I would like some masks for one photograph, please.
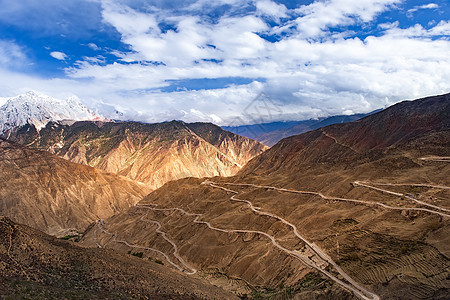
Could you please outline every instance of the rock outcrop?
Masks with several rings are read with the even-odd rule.
[[[168,181],[188,177],[223,176],[231,176],[237,173],[250,159],[263,152],[267,147],[258,142],[223,130],[218,126],[208,123],[195,123],[189,124],[178,121],[157,124],[98,122],[50,123],[39,131],[32,125],[27,125],[16,129],[8,135],[9,139],[36,149],[46,150],[70,161],[87,165],[101,169],[105,171],[115,173],[146,184],[149,188],[156,189]]]

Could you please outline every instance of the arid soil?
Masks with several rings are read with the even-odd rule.
[[[83,232],[89,224],[100,218],[106,218],[127,209],[148,193],[149,189],[143,185],[124,177],[102,171],[88,166],[72,163],[47,152],[32,150],[15,143],[0,139],[0,214],[7,216],[20,223],[28,225],[54,235],[61,236]]]
[[[112,250],[84,248],[70,242],[57,239],[27,226],[19,225],[4,217],[0,217],[0,298],[11,299],[239,299],[235,296],[202,280],[185,276],[161,265],[157,262],[131,255],[118,253]]]

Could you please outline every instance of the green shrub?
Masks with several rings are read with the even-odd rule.
[[[142,258],[143,256],[143,252],[134,252],[136,253],[132,253],[132,255],[137,257]]]

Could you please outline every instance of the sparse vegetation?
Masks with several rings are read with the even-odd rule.
[[[262,299],[263,297],[263,296],[262,292],[255,289],[255,290],[252,291],[251,295],[251,299]]]
[[[65,236],[60,238],[60,239],[65,240],[70,240],[70,239],[78,237],[78,235],[67,235]]]
[[[164,264],[161,260],[157,259],[154,259],[151,257],[148,258],[149,260],[161,265],[165,265]]]
[[[306,274],[303,278],[299,283],[299,287],[302,289],[309,288],[317,285],[323,282],[325,280],[321,278],[320,275],[314,274]]]
[[[350,260],[352,261],[359,260],[359,257],[357,253],[356,252],[352,252],[344,256],[341,260]]]
[[[286,286],[282,283],[278,284],[277,289],[257,288],[253,289],[250,295],[244,294],[238,295],[240,299],[257,299],[278,300],[282,300],[293,299],[295,294],[306,290],[322,290],[328,286],[330,286],[332,283],[321,277],[319,274],[311,273],[303,277],[299,282],[294,285],[290,286]]]
[[[408,252],[408,247],[406,245],[402,245],[401,248],[401,253],[404,254]]]
[[[143,256],[143,252],[134,252],[136,253],[132,253],[132,255],[137,257],[142,258]]]

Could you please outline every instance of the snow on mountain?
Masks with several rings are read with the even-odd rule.
[[[5,99],[5,104],[0,107],[0,133],[4,132],[9,129],[27,124],[33,125],[39,130],[44,127],[49,121],[72,120],[78,121],[85,120],[107,121],[108,119],[95,113],[82,104],[77,97],[71,97],[65,100],[58,99],[42,94],[30,91],[28,93],[14,97]]]

